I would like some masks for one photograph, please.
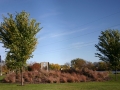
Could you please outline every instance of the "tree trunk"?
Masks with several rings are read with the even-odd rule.
[[[115,65],[115,81],[117,81],[117,67]]]
[[[23,67],[21,67],[21,86],[23,86]]]

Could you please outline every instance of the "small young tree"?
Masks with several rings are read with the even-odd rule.
[[[20,68],[21,74],[21,85],[23,85],[22,76],[22,70],[24,66],[25,65],[27,60],[32,57],[32,53],[35,49],[36,43],[37,45],[37,40],[36,35],[40,30],[42,28],[39,28],[39,24],[38,22],[37,24],[35,19],[29,19],[30,14],[26,13],[28,12],[23,11],[19,13],[16,13],[15,18],[12,14],[8,14],[8,17],[3,17],[3,21],[0,26],[0,39],[4,45],[3,47],[4,47],[8,50],[6,60],[6,62],[15,67],[16,67]]]
[[[111,64],[111,66],[115,67],[115,72],[116,70],[117,72],[117,67],[119,67],[120,65],[120,32],[117,30],[110,30],[112,29],[104,31],[101,32],[101,36],[99,36],[98,40],[99,38],[99,43],[95,45],[95,46],[100,53],[95,53],[96,56],[99,57],[100,60],[107,62]],[[116,76],[116,72],[115,73],[115,78]]]

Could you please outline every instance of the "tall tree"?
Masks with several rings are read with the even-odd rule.
[[[0,26],[0,39],[4,45],[3,47],[7,49],[8,50],[7,53],[6,61],[7,63],[17,67],[20,68],[21,72],[21,85],[23,85],[22,76],[22,69],[24,65],[25,65],[27,60],[32,57],[32,53],[35,49],[37,42],[36,34],[42,29],[40,27],[39,29],[39,24],[38,22],[37,24],[35,19],[29,19],[30,14],[24,11],[23,11],[19,13],[18,14],[17,12],[15,16],[12,16],[14,15],[8,13],[8,17],[4,17],[3,15],[3,21]]]
[[[98,39],[99,39],[99,43],[94,46],[98,49],[96,50],[100,52],[99,53],[95,53],[96,56],[100,58],[99,59],[108,63],[110,63],[111,66],[115,68],[115,72],[120,65],[120,32],[117,30],[113,30],[109,29],[109,30],[102,31],[101,34]],[[116,77],[116,74],[115,75]]]

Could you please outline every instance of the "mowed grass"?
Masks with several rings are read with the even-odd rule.
[[[62,83],[46,84],[26,84],[23,86],[19,86],[19,84],[12,84],[0,83],[0,90],[120,90],[120,74],[118,74],[117,77],[117,81],[114,80],[114,76],[113,75],[111,76],[112,80],[104,82],[88,82],[72,83]]]

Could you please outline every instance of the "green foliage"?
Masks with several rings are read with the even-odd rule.
[[[100,60],[107,62],[111,64],[111,66],[113,66],[117,68],[120,64],[120,32],[117,30],[105,30],[107,31],[102,31],[101,34],[98,39],[99,39],[99,43],[95,45],[95,46],[100,53],[96,53],[96,56],[99,57]]]
[[[109,64],[104,62],[98,62],[98,70],[101,71],[109,70]]]
[[[86,63],[85,67],[92,70],[95,70],[95,67],[93,63],[88,61],[86,61]]]
[[[4,79],[6,77],[2,75],[1,77],[0,75],[0,81]]]
[[[70,68],[70,63],[66,63],[63,65],[61,65],[61,70],[69,70]]]
[[[71,64],[72,68],[79,69],[83,69],[81,68],[85,67],[86,63],[86,61],[82,59],[78,58],[71,60]]]
[[[95,70],[100,71],[110,71],[111,69],[110,68],[110,64],[103,61],[99,61],[101,62],[94,62],[93,65],[94,63],[94,68]],[[95,68],[96,68],[97,69],[95,69]]]
[[[59,64],[55,64],[51,63],[53,64],[49,64],[49,69],[52,70],[60,70],[60,65]]]
[[[24,11],[23,11],[19,13],[18,14],[17,12],[15,16],[12,16],[14,15],[8,13],[8,17],[3,17],[3,21],[0,26],[0,39],[4,45],[3,47],[7,49],[7,53],[6,62],[8,67],[11,68],[21,67],[25,65],[27,60],[31,57],[32,57],[32,53],[35,49],[36,43],[37,45],[37,40],[36,35],[40,30],[42,28],[39,28],[39,24],[38,22],[37,24],[35,19],[29,19],[30,14],[29,14]]]
[[[3,21],[0,26],[0,39],[4,45],[3,47],[7,49],[8,51],[7,50],[6,65],[11,69],[15,69],[20,68],[21,74],[21,85],[23,85],[23,81],[22,77],[23,75],[22,74],[23,66],[27,65],[26,64],[26,62],[31,56],[32,58],[32,53],[35,49],[36,43],[37,45],[37,40],[36,35],[40,30],[42,28],[39,28],[39,23],[36,23],[36,20],[32,19],[29,19],[29,14],[24,11],[23,11],[19,13],[16,13],[15,17],[11,14],[8,13],[8,17],[3,17]]]
[[[101,32],[101,36],[98,37],[99,41],[98,45],[95,45],[95,46],[100,53],[96,53],[96,56],[100,58],[100,60],[104,61],[110,64],[110,66],[114,67],[115,71],[117,71],[117,70],[120,66],[120,32],[117,30],[105,30],[107,31],[102,32],[104,31]],[[115,75],[116,77],[116,74]],[[117,78],[116,79],[117,81]]]

